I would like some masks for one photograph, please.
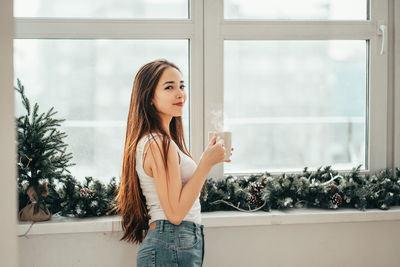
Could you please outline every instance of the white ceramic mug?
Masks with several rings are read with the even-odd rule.
[[[218,142],[218,140],[222,139],[224,142],[225,152],[226,154],[224,160],[230,160],[231,148],[231,144],[232,132],[224,131],[220,131],[213,132],[215,131],[209,131],[208,134],[208,143],[211,140],[215,132],[216,134],[217,132],[217,137],[216,141]]]

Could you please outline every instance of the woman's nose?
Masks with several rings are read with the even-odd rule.
[[[183,92],[179,92],[178,94],[178,98],[184,98],[184,94],[185,95]]]

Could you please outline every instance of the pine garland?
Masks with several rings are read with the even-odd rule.
[[[116,188],[115,176],[111,179],[110,183],[106,186],[101,182],[90,177],[85,177],[85,182],[81,183],[79,182],[71,176],[66,182],[59,192],[60,200],[60,211],[53,210],[62,216],[82,217],[105,216],[109,208],[115,205],[113,198],[115,197],[114,193]]]
[[[239,179],[237,177],[229,176],[223,180],[207,179],[207,193],[202,196],[202,211],[231,210],[237,210],[250,212],[258,210],[269,211],[273,209],[281,210],[291,208],[311,207],[327,209],[348,208],[356,208],[360,210],[375,208],[386,210],[393,206],[400,205],[400,169],[396,167],[396,175],[389,169],[383,170],[374,175],[360,175],[360,164],[357,168],[353,168],[350,174],[341,175],[336,171],[332,170],[330,166],[324,168],[320,167],[316,172],[309,172],[306,166],[301,174],[291,174],[273,177],[268,172],[258,175],[253,175]]]
[[[346,175],[341,175],[329,166],[321,168],[314,172],[309,172],[307,167],[299,174],[284,174],[280,176],[271,176],[267,171],[263,174],[252,175],[240,178],[233,176],[229,176],[224,179],[207,178],[206,183],[206,189],[200,196],[202,212],[226,210],[237,210],[245,212],[280,210],[292,208],[319,208],[326,209],[353,208],[361,210],[376,208],[386,210],[393,206],[400,206],[400,168],[396,168],[396,175],[389,169],[383,170],[374,175],[360,175],[360,165]],[[57,199],[58,204],[49,208],[62,216],[87,217],[109,215],[108,210],[115,206],[114,197],[118,186],[114,176],[106,186],[91,177],[86,177],[86,183],[80,183],[70,175],[61,189],[56,192],[49,192],[53,199]]]

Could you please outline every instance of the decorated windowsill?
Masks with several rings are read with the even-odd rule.
[[[269,212],[261,211],[254,212],[224,211],[202,212],[202,223],[206,228],[215,227],[228,227],[251,226],[302,224],[337,223],[380,221],[387,221],[400,220],[400,206],[395,206],[387,210],[373,209],[369,209],[362,211],[356,209],[342,208],[334,210],[329,210],[313,208],[298,208],[286,210],[273,210]],[[78,218],[58,216],[53,216],[50,220],[42,222],[19,222],[17,229],[18,236],[24,236],[58,234],[86,233],[93,232],[117,232],[122,230],[119,216],[109,216],[85,218]]]
[[[306,166],[301,173],[292,174],[272,175],[267,172],[240,177],[231,175],[218,179],[209,176],[201,193],[200,200],[202,208],[202,222],[205,227],[228,227],[265,225],[356,222],[400,220],[400,168],[384,169],[376,173],[360,173],[361,163],[349,173],[335,171],[330,166],[320,167],[315,171],[310,171]],[[67,134],[57,129],[65,119],[57,119],[53,117],[57,112],[52,108],[46,113],[39,113],[39,104],[31,105],[24,92],[24,87],[18,79],[16,89],[21,95],[22,103],[26,110],[25,114],[16,118],[17,126],[18,155],[17,160],[18,217],[21,222],[18,226],[18,236],[72,233],[105,232],[114,232],[121,231],[121,219],[117,216],[106,216],[117,207],[119,200],[117,196],[119,185],[116,177],[112,177],[109,183],[105,184],[90,176],[80,182],[67,169],[76,164],[70,162],[73,154],[65,152],[69,145],[63,141]]]

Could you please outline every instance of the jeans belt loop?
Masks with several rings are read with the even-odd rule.
[[[160,223],[160,233],[162,233],[163,232],[164,220],[161,220]]]

